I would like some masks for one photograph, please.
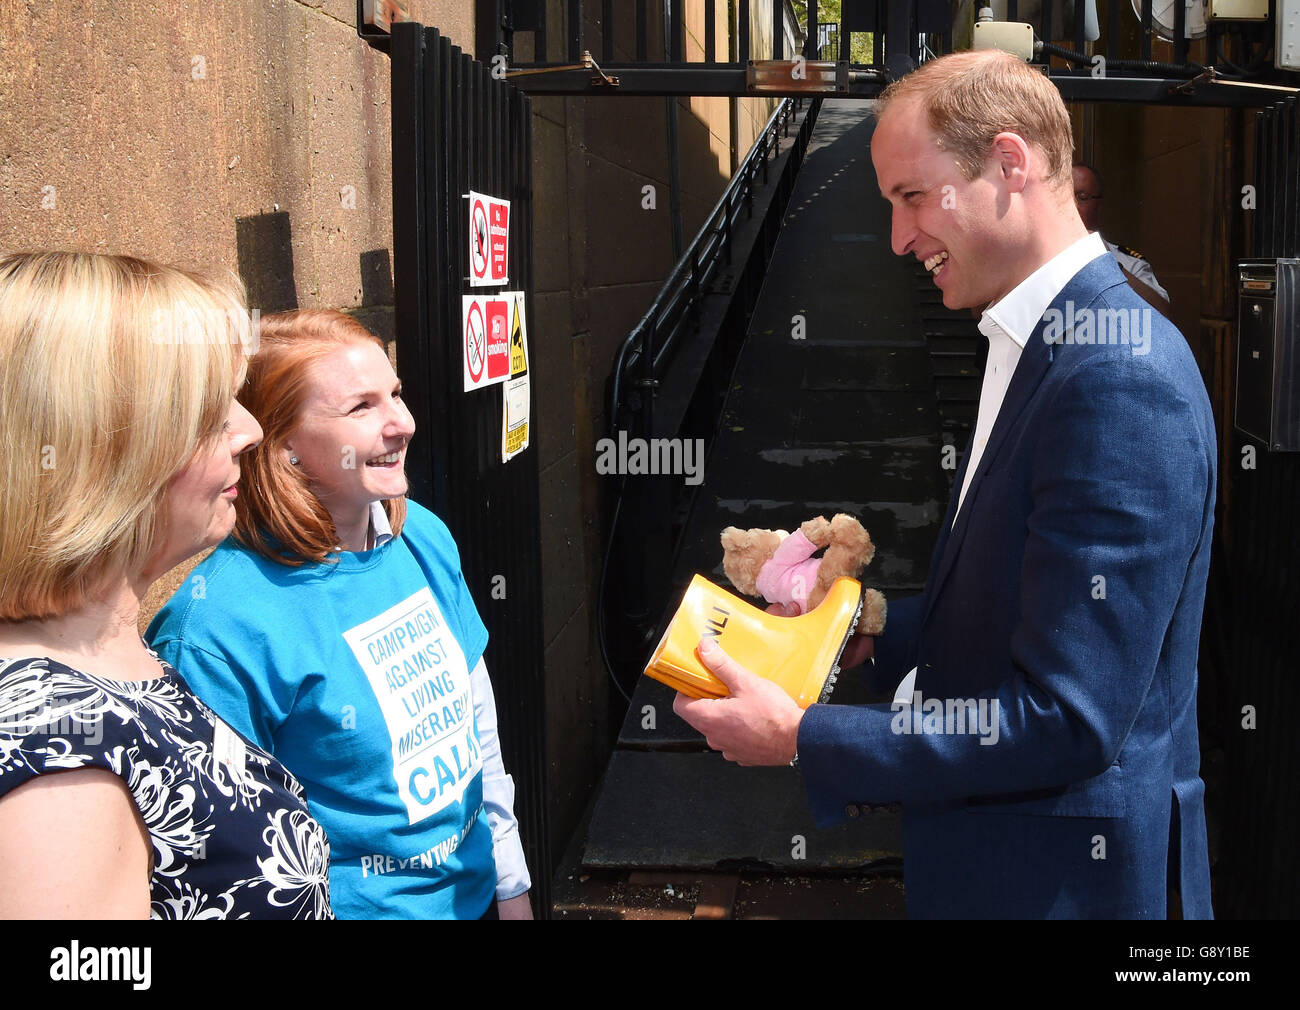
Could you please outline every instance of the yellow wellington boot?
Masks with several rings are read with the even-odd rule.
[[[851,578],[837,578],[822,603],[809,613],[792,618],[771,615],[719,587],[697,573],[692,580],[679,607],[644,672],[649,676],[693,698],[721,698],[729,691],[703,664],[696,653],[701,637],[713,636],[724,651],[747,669],[780,685],[802,709],[829,697],[839,670],[838,661],[862,610],[862,586]]]

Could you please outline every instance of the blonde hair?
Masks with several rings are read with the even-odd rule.
[[[926,63],[887,87],[877,99],[876,114],[881,117],[891,102],[918,98],[941,147],[952,153],[963,176],[970,181],[982,173],[996,134],[1014,132],[1045,155],[1047,166],[1044,179],[1052,189],[1071,188],[1073,138],[1068,112],[1056,86],[1041,72],[1006,52],[984,50],[954,53]]]
[[[270,559],[291,567],[307,562],[325,562],[338,548],[339,536],[329,512],[310,489],[307,475],[286,461],[284,445],[299,425],[301,410],[309,390],[310,366],[345,346],[372,343],[383,349],[382,341],[351,316],[335,310],[310,309],[279,313],[261,317],[259,352],[249,365],[247,384],[239,399],[263,428],[263,441],[243,459],[242,468],[245,477],[236,503],[237,519],[234,536],[244,545]],[[405,497],[382,501],[395,537],[400,535],[406,514]]]
[[[219,437],[241,376],[252,332],[243,289],[236,277],[215,279],[131,257],[68,252],[34,252],[0,256],[0,413],[5,453],[0,488],[0,620],[46,619],[77,610],[118,580],[143,570],[165,531],[162,507],[170,483],[207,439]]]

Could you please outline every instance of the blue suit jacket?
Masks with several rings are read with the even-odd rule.
[[[845,819],[859,805],[903,801],[906,892],[913,917],[1164,917],[1168,867],[1176,876],[1186,918],[1211,916],[1207,847],[1195,709],[1198,642],[1209,562],[1216,479],[1216,438],[1206,389],[1189,348],[1175,327],[1132,292],[1110,256],[1100,256],[1078,272],[1053,302],[1025,347],[954,527],[952,521],[970,452],[962,462],[922,595],[890,602],[886,632],[876,641],[876,672],[891,689],[915,664],[917,692],[944,702],[982,698],[997,717],[997,740],[987,744],[966,720],[913,719],[889,706],[811,706],[800,727],[798,751],[813,812],[823,827]],[[1090,343],[1080,319],[1110,320],[1137,308],[1147,346]],[[1053,308],[1074,328],[1052,344]]]

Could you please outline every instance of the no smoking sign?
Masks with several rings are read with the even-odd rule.
[[[513,292],[506,292],[499,296],[462,295],[464,334],[463,348],[464,376],[464,392],[502,382],[510,377],[510,346],[509,313]]]

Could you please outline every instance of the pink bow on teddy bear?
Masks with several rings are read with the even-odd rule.
[[[738,591],[749,596],[760,595],[769,602],[795,607],[800,614],[815,608],[825,597],[837,577],[857,578],[874,556],[874,547],[867,532],[855,517],[838,513],[831,522],[820,516],[807,521],[792,535],[780,530],[725,528],[721,538],[724,554],[724,572]],[[883,629],[886,613],[885,598],[875,589],[864,591],[864,606],[860,630],[868,634],[878,634]],[[822,547],[826,551],[820,559],[812,557]]]

